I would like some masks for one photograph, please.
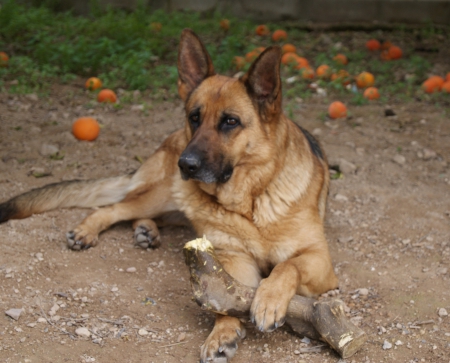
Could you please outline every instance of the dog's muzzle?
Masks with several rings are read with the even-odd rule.
[[[202,163],[200,158],[197,154],[189,153],[185,154],[183,153],[180,157],[178,163],[178,165],[180,169],[182,177],[186,180],[190,178],[194,178],[200,168]]]
[[[181,174],[183,180],[194,179],[208,184],[217,182],[224,183],[230,179],[234,169],[229,164],[222,168],[222,162],[220,161],[216,163],[208,163],[201,154],[189,151],[190,152],[183,152],[178,160],[178,164]]]

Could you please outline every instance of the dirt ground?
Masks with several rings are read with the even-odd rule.
[[[368,333],[368,340],[362,349],[346,362],[450,362],[450,308],[450,118],[443,108],[422,102],[390,105],[397,116],[385,117],[385,105],[351,106],[352,116],[346,120],[325,121],[321,119],[328,101],[313,97],[306,102],[298,101],[294,109],[294,120],[316,135],[322,142],[332,165],[339,165],[343,177],[332,181],[326,221],[326,230],[341,288],[340,298],[346,303],[348,316]],[[195,236],[190,228],[162,228],[162,246],[155,250],[141,250],[132,246],[133,232],[129,223],[120,223],[102,234],[97,247],[81,252],[68,251],[64,235],[91,211],[80,209],[50,211],[24,220],[14,220],[0,225],[0,362],[198,362],[200,346],[212,329],[213,315],[203,311],[192,301],[188,273],[182,254],[183,245]],[[67,86],[55,85],[49,97],[0,95],[0,202],[32,188],[63,180],[105,177],[128,173],[139,167],[139,158],[145,159],[167,135],[183,124],[181,101],[157,103],[136,93],[121,109],[92,103],[93,96],[83,91],[81,81]],[[293,335],[283,328],[269,334],[262,334],[251,328],[232,362],[344,362],[331,350],[321,343]],[[99,139],[92,143],[76,141],[70,132],[72,121],[83,115],[95,115],[103,126]],[[17,321],[3,313],[10,309],[24,309]],[[78,336],[74,331],[81,326],[89,337]]]

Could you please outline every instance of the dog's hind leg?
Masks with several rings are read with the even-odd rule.
[[[76,250],[85,249],[96,245],[98,240],[99,233],[117,222],[131,220],[145,221],[143,226],[149,230],[153,230],[153,237],[156,238],[159,234],[156,225],[151,219],[157,217],[162,214],[176,210],[176,206],[172,201],[171,189],[166,186],[171,181],[166,179],[165,183],[161,183],[151,186],[149,190],[130,199],[110,206],[99,209],[90,215],[77,227],[74,230],[67,233],[67,241],[69,247]]]

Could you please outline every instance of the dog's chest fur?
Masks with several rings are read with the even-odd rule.
[[[287,157],[283,160],[283,168],[274,175],[273,172],[279,162],[276,158],[261,167],[243,173],[237,168],[236,173],[230,181],[219,188],[215,186],[209,186],[208,193],[201,189],[196,181],[183,181],[179,176],[175,176],[173,191],[174,198],[179,207],[192,223],[199,235],[205,234],[213,244],[216,249],[232,250],[251,254],[264,265],[273,265],[285,260],[297,252],[298,244],[293,244],[292,240],[299,236],[302,216],[305,212],[301,203],[308,188],[313,170],[313,163],[311,158],[304,158],[299,153],[286,152]],[[255,196],[253,186],[259,185],[269,175],[269,181],[261,191]],[[286,148],[294,147],[294,143],[303,143],[307,147],[306,140],[300,137],[289,141]]]

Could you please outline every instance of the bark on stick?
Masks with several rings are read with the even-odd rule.
[[[233,278],[225,271],[215,255],[213,245],[204,237],[187,243],[184,248],[185,259],[191,273],[191,284],[196,302],[204,309],[221,314],[239,317],[248,317],[251,305],[256,289],[242,284]],[[296,295],[291,301],[288,307],[286,320],[295,332],[313,339],[326,341],[343,358],[348,358],[358,351],[367,339],[365,332],[349,321],[345,315],[343,301],[336,299],[321,301]]]

